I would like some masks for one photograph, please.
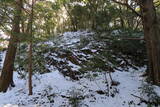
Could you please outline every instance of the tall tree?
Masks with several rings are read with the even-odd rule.
[[[13,85],[13,76],[14,62],[16,54],[17,47],[18,37],[19,33],[20,35],[20,24],[21,14],[22,0],[16,0],[15,2],[14,0],[14,4],[15,10],[14,17],[13,21],[11,34],[9,42],[8,48],[5,59],[4,64],[2,71],[2,73],[0,79],[0,92],[6,92],[9,86],[9,85]]]
[[[153,0],[140,0],[139,2],[142,12],[142,16],[143,16],[142,18],[144,30],[144,32],[146,43],[148,55],[149,63],[149,74],[154,84],[159,84],[160,86],[160,27],[158,23],[159,23],[158,20],[156,13],[156,11]]]
[[[28,84],[29,88],[29,95],[32,95],[33,91],[32,93],[32,54],[33,40],[32,41],[33,37],[33,28],[32,30],[33,26],[32,28],[33,22],[33,12],[34,0],[32,0],[31,9],[30,20],[29,24],[30,22],[29,26],[30,24],[29,28],[30,27],[29,33],[30,37],[29,46],[28,58],[29,60],[28,67],[29,77],[28,81],[29,85]]]
[[[148,55],[149,65],[148,63],[149,76],[153,82],[155,84],[160,85],[160,35],[160,28],[157,15],[156,13],[156,9],[154,4],[154,0],[135,0],[138,5],[139,5],[141,10],[141,14],[140,14],[133,9],[129,4],[128,0],[121,1],[115,0],[111,0],[114,1],[116,3],[126,6],[130,9],[132,10],[132,12],[141,17],[143,26],[145,40],[146,42],[146,46]]]

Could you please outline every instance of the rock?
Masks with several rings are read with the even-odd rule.
[[[96,92],[101,95],[105,94],[105,92],[101,90],[97,90]]]
[[[117,81],[116,81],[112,81],[111,85],[113,86],[117,86],[121,83]]]

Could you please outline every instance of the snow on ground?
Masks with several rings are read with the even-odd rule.
[[[79,81],[71,81],[62,76],[57,70],[53,71],[53,72],[41,75],[37,75],[36,77],[33,77],[33,92],[34,92],[32,96],[28,96],[28,92],[26,80],[21,80],[16,72],[14,73],[14,77],[16,85],[16,87],[11,89],[6,93],[0,93],[0,106],[2,107],[6,105],[15,105],[19,106],[23,105],[28,107],[29,106],[39,106],[43,107],[47,106],[47,107],[51,106],[55,107],[64,106],[70,106],[70,101],[66,98],[73,98],[72,94],[74,94],[78,93],[77,97],[78,96],[82,96],[85,98],[80,101],[80,104],[83,106],[88,105],[88,107],[107,107],[105,106],[112,107],[129,107],[129,105],[132,107],[136,106],[137,107],[140,100],[136,98],[131,95],[132,94],[136,94],[134,95],[140,96],[140,92],[139,88],[141,85],[141,81],[139,78],[139,73],[123,72],[118,71],[113,73],[112,74],[113,79],[120,82],[120,85],[115,88],[118,92],[119,93],[116,93],[114,97],[105,95],[106,94],[99,94],[95,91],[101,90],[106,91],[107,87],[105,83],[105,78],[104,74],[99,74],[99,76],[94,78],[93,73],[90,73],[86,74],[85,78],[83,78]],[[147,107],[144,103],[138,106],[141,107]],[[110,89],[109,91],[111,92],[114,90]],[[53,104],[50,102],[54,102]]]
[[[156,86],[155,85],[154,89],[158,96],[160,96],[160,87]]]
[[[0,64],[0,70],[2,67],[4,62],[4,58],[6,53],[6,51],[2,51],[1,53],[0,51],[0,61],[1,59]]]
[[[33,75],[33,95],[31,96],[28,95],[28,84],[26,79],[20,79],[18,74],[14,71],[14,79],[16,87],[8,89],[7,93],[0,93],[0,107],[23,107],[21,106],[28,107],[70,107],[74,104],[79,104],[80,107],[147,107],[146,103],[140,103],[140,99],[133,96],[134,95],[138,96],[143,97],[141,93],[141,89],[143,81],[143,78],[139,76],[143,73],[140,71],[145,71],[145,68],[139,68],[138,70],[130,69],[129,68],[129,72],[122,72],[118,71],[111,73],[112,77],[114,81],[118,81],[120,84],[117,86],[111,86],[109,82],[111,81],[109,75],[103,72],[99,73],[93,72],[89,72],[85,73],[83,78],[78,81],[74,81],[69,78],[64,77],[61,73],[52,66],[51,68],[53,72],[40,75]],[[88,37],[93,34],[86,31],[82,32],[78,31],[79,32],[67,32],[62,35],[59,40],[57,46],[63,47],[66,45],[71,45],[79,42],[84,35]],[[50,45],[55,45],[56,44],[51,41],[44,43]],[[71,62],[67,62],[76,69],[79,69],[79,66],[74,66]],[[159,87],[157,87],[156,90],[159,91]],[[91,51],[96,52],[96,49]],[[108,81],[108,86],[106,85]]]
[[[81,41],[80,40],[80,39],[87,36],[88,38],[89,36],[95,34],[93,32],[85,31],[79,31],[75,32],[66,32],[62,34],[57,36],[54,41],[48,41],[44,43],[52,46],[63,47],[67,46],[67,48],[70,44],[72,46],[73,45]]]

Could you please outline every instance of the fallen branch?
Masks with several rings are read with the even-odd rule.
[[[113,39],[122,40],[146,40],[144,38],[136,37],[119,37],[113,38],[115,37],[111,38],[113,37],[106,37],[103,39],[115,40]]]
[[[148,104],[154,105],[158,105],[160,103],[153,101],[148,101],[145,99],[136,95],[132,94],[131,95],[133,96],[140,99],[140,101],[145,103]]]
[[[119,39],[126,40],[146,40],[143,38],[121,38]]]
[[[133,94],[130,94],[133,96],[140,99],[142,103],[143,102],[148,104],[150,102],[148,101],[143,98]]]

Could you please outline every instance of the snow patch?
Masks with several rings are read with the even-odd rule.
[[[6,51],[1,51],[0,54],[0,61],[1,59],[0,64],[0,68],[1,70],[3,66],[6,53]]]
[[[131,95],[134,94],[140,96],[140,91],[139,87],[141,86],[141,81],[139,78],[139,74],[137,74],[137,72],[132,73],[128,72],[121,72],[117,71],[111,74],[114,80],[119,81],[120,85],[114,88],[119,92],[113,97],[109,96],[105,95],[106,94],[101,95],[96,92],[97,90],[101,90],[106,91],[107,87],[105,81],[104,74],[99,72],[97,77],[93,77],[94,73],[92,72],[87,73],[85,78],[83,78],[78,81],[70,81],[65,78],[59,71],[55,70],[54,72],[48,73],[41,75],[37,75],[35,79],[35,77],[33,77],[33,92],[34,92],[32,96],[28,96],[28,89],[27,85],[26,80],[22,80],[18,78],[18,75],[15,71],[14,76],[16,87],[6,93],[0,93],[0,106],[4,106],[9,107],[13,106],[18,107],[15,105],[23,105],[27,106],[29,105],[34,106],[38,105],[39,106],[51,106],[58,107],[64,104],[69,106],[69,99],[65,98],[61,96],[71,97],[69,93],[73,90],[78,91],[80,95],[85,97],[81,102],[82,105],[87,105],[90,107],[106,107],[107,104],[110,107],[127,107],[129,106],[134,107],[134,106],[138,107],[139,99],[136,98]],[[49,95],[50,96],[51,95],[55,96],[53,97],[54,103],[50,103]],[[142,103],[139,107],[146,107],[148,106]],[[110,89],[108,90],[111,92],[114,90]],[[129,104],[132,102],[134,104]],[[106,77],[109,78],[109,76]]]

